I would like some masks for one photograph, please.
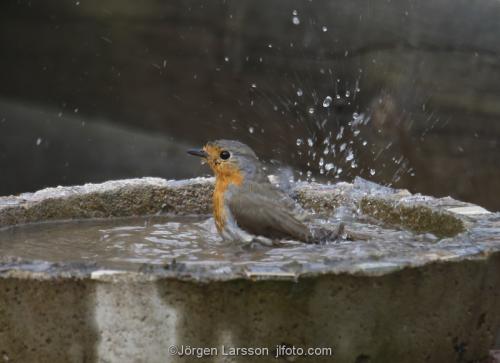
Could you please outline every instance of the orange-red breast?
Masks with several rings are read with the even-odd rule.
[[[336,234],[331,231],[312,231],[304,221],[309,217],[300,208],[293,199],[272,184],[263,170],[263,166],[252,149],[241,142],[230,140],[217,140],[206,144],[203,149],[189,150],[189,154],[204,158],[215,174],[216,180],[213,196],[213,213],[218,232],[226,240],[233,240],[249,242],[257,241],[269,244],[274,240],[285,239],[291,239],[309,243],[315,243],[322,240],[336,238]]]

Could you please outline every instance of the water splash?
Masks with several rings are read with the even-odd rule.
[[[322,106],[323,104],[323,107],[327,108],[328,106],[329,108],[332,102],[332,98],[329,96],[327,96],[324,100]]]

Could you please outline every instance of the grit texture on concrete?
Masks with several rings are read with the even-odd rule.
[[[211,197],[213,186],[213,178],[202,178],[180,181],[167,181],[158,177],[105,182],[101,184],[89,184],[82,186],[49,188],[33,193],[26,193],[19,196],[4,197],[0,198],[0,226],[4,226],[50,220],[133,216],[160,213],[193,214],[208,214],[211,209]],[[341,204],[358,203],[363,212],[395,225],[400,225],[419,232],[432,232],[446,236],[453,236],[464,230],[463,222],[458,216],[448,212],[440,201],[447,200],[446,206],[460,207],[473,206],[470,204],[456,201],[449,198],[441,199],[427,198],[417,199],[405,200],[410,194],[406,191],[388,189],[366,181],[355,189],[352,184],[342,183],[332,186],[302,183],[295,186],[294,193],[297,200],[306,208],[311,209],[318,213],[330,212]]]
[[[193,362],[196,358],[170,354],[170,346],[217,347],[220,353],[201,360],[209,362],[276,362],[272,356],[248,357],[223,357],[220,352],[223,347],[267,347],[272,355],[277,344],[299,347],[331,347],[335,356],[297,357],[295,362],[361,362],[363,357],[370,362],[467,362],[485,360],[500,325],[500,259],[499,255],[487,261],[435,264],[419,269],[408,269],[380,277],[340,275],[300,279],[296,282],[286,281],[259,281],[237,280],[207,284],[169,280],[135,282],[124,280],[109,282],[67,280],[43,281],[0,279],[1,323],[0,345],[4,359],[23,362]]]
[[[236,266],[216,270],[179,264],[164,266],[146,266],[139,272],[104,270],[96,266],[4,259],[0,265],[0,359],[17,362],[192,362],[196,357],[171,355],[170,346],[215,347],[219,354],[205,357],[202,362],[276,362],[272,355],[277,344],[299,347],[332,347],[334,356],[295,357],[295,362],[480,362],[487,359],[489,349],[500,346],[500,217],[479,207],[447,198],[437,199],[381,187],[363,180],[352,184],[343,183],[333,186],[299,184],[293,189],[294,196],[306,208],[325,214],[340,206],[350,204],[388,224],[436,234],[444,238],[436,245],[448,246],[442,253],[426,253],[414,257],[414,261],[394,258],[391,262],[355,260],[298,271],[240,272]],[[160,179],[146,178],[77,187],[54,188],[15,197],[0,198],[0,226],[55,219],[125,216],[160,213],[205,214],[209,212],[213,179],[166,181]],[[222,356],[223,347],[266,347],[270,356]]]
[[[190,214],[196,214],[209,213],[211,193],[213,186],[211,180],[202,178],[185,181],[168,181],[158,178],[145,178],[123,181],[112,181],[101,184],[87,184],[83,186],[49,188],[33,193],[26,193],[16,197],[8,197],[0,198],[0,226],[27,223],[40,221],[85,218],[99,218],[154,214],[160,212]]]
[[[99,332],[96,328],[94,317],[94,290],[95,282],[89,280],[85,281],[72,278],[40,281],[35,279],[21,279],[1,278],[0,283],[0,361],[6,362],[97,362],[96,343],[99,339]]]
[[[291,278],[329,273],[352,273],[372,275],[384,274],[410,266],[418,266],[433,262],[454,259],[483,258],[492,252],[498,251],[498,242],[494,237],[497,224],[489,221],[494,215],[479,207],[447,198],[435,199],[385,187],[358,178],[353,184],[345,183],[326,185],[311,183],[297,183],[289,192],[305,208],[320,214],[330,213],[340,206],[347,206],[394,228],[404,228],[420,234],[430,233],[443,239],[443,243],[429,244],[423,249],[412,249],[410,254],[398,254],[397,249],[407,250],[404,246],[392,244],[377,258],[366,259],[346,257],[343,261],[305,267],[299,272],[292,266],[291,271],[285,271],[281,268],[264,272],[252,269],[242,265],[228,263],[212,264],[167,264],[163,267],[145,265],[143,269],[148,279],[152,276],[213,281],[240,278],[262,279]],[[176,214],[209,214],[211,207],[213,178],[201,178],[171,182],[157,177],[106,182],[102,184],[88,184],[83,186],[50,188],[33,193],[0,198],[0,227],[40,221],[71,219],[120,217],[169,213]],[[72,271],[76,274],[92,270],[92,266],[84,267],[67,263],[51,264],[2,258],[1,271],[18,274],[23,270],[50,272],[51,276]],[[470,244],[471,237],[484,239],[481,244]],[[228,273],[218,273],[222,269]],[[15,266],[24,267],[18,270]]]

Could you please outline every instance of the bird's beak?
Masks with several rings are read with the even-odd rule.
[[[208,157],[208,153],[202,149],[191,149],[187,151],[188,154],[200,157],[206,158]]]

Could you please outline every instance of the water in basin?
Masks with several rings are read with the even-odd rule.
[[[167,265],[173,262],[178,263],[218,265],[228,264],[242,266],[251,265],[255,268],[278,267],[292,264],[298,268],[353,261],[373,262],[395,258],[412,258],[415,253],[430,253],[434,250],[445,248],[433,234],[416,235],[408,231],[392,229],[381,226],[340,210],[341,215],[333,216],[331,222],[335,222],[335,218],[344,220],[348,230],[367,237],[353,240],[346,237],[320,245],[309,245],[292,241],[287,241],[276,247],[259,246],[223,241],[216,232],[213,220],[210,216],[158,216],[41,223],[0,228],[0,252],[3,257],[13,257],[28,260],[38,260],[54,262],[91,262],[106,268],[137,270],[144,264],[155,265]],[[317,223],[327,223],[324,219]]]

